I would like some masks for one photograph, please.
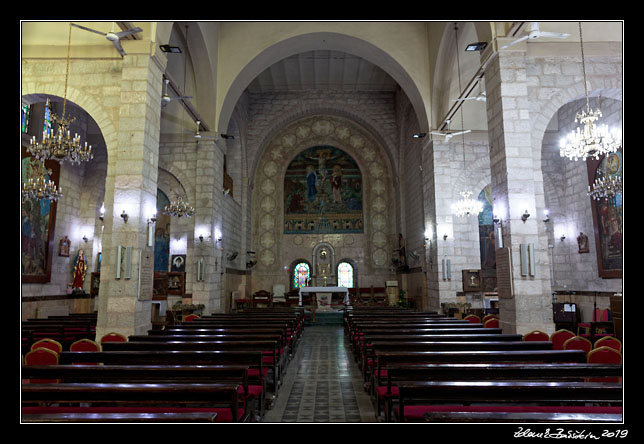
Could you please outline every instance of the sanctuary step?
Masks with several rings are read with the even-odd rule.
[[[324,312],[317,310],[315,317],[315,322],[312,322],[311,325],[343,325],[343,311],[332,311]]]

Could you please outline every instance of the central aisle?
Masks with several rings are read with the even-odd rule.
[[[376,422],[375,412],[368,395],[364,390],[362,376],[349,347],[345,342],[343,327],[335,325],[314,325],[306,326],[293,360],[289,363],[283,386],[279,390],[279,395],[272,409],[266,412],[263,422],[283,423],[294,422]]]

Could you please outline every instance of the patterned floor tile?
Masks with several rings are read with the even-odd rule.
[[[288,365],[288,371],[275,404],[265,415],[264,422],[308,422],[312,423],[351,422],[376,422],[375,413],[369,397],[362,388],[362,377],[345,342],[342,326],[325,325],[306,327],[294,358]]]

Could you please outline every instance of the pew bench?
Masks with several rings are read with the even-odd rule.
[[[424,421],[425,414],[432,412],[497,412],[520,413],[532,412],[537,413],[603,413],[620,414],[622,405],[622,383],[614,383],[552,381],[430,381],[407,383],[399,386],[398,409],[394,410],[396,421],[401,422]],[[586,404],[598,404],[589,406]]]
[[[375,388],[376,395],[377,411],[379,416],[381,404],[384,408],[385,420],[390,421],[395,398],[399,395],[398,386],[406,383],[422,381],[476,380],[480,381],[501,380],[528,380],[573,381],[583,382],[595,377],[622,377],[624,367],[620,364],[559,363],[555,364],[543,363],[527,363],[518,362],[514,363],[438,364],[391,364],[386,367],[386,383]]]
[[[51,414],[84,414],[100,413],[125,414],[196,413],[216,413],[215,422],[246,422],[249,416],[238,399],[239,386],[235,384],[223,384],[213,383],[203,384],[157,383],[153,384],[139,383],[52,383],[47,384],[23,384],[22,389],[22,415]],[[73,405],[81,403],[81,407]]]
[[[522,412],[482,412],[478,411],[462,412],[427,412],[424,416],[424,421],[431,423],[518,423],[526,424],[535,423],[613,423],[622,421],[622,408],[612,408],[608,409],[596,409],[600,411],[616,412],[614,413],[591,413],[593,409],[588,409],[588,413],[570,412],[566,413],[562,412],[553,413],[540,411]]]
[[[281,380],[281,363],[279,359],[279,342],[275,340],[203,341],[186,341],[172,340],[170,341],[142,341],[112,342],[104,343],[102,346],[103,351],[221,351],[227,350],[252,351],[258,351],[262,352],[262,362],[264,367],[272,371],[272,390],[276,394]]]
[[[247,405],[254,406],[254,409],[249,407],[249,411],[256,411],[259,417],[263,416],[262,396],[261,386],[249,385],[247,365],[96,365],[66,365],[40,365],[22,366],[21,374],[23,381],[33,379],[40,380],[44,379],[70,383],[130,382],[137,383],[213,383],[231,383],[238,384],[240,400],[245,401]]]
[[[96,411],[92,413],[45,413],[41,414],[35,413],[27,414],[23,413],[21,419],[23,423],[209,423],[216,422],[217,412],[176,412],[154,413],[103,413]]]

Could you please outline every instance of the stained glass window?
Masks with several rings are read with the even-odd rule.
[[[43,131],[47,136],[51,135],[52,131],[51,107],[51,103],[49,99],[47,99],[45,110],[43,129]]]
[[[351,264],[346,262],[339,263],[337,268],[338,282],[338,286],[343,287],[349,288],[353,288],[354,284],[354,272],[353,268]]]
[[[23,133],[27,133],[29,128],[30,118],[30,105],[24,105],[22,107],[21,126],[21,130]]]
[[[303,262],[297,264],[294,268],[293,275],[293,287],[296,288],[305,287],[310,276],[310,268],[308,264]]]

